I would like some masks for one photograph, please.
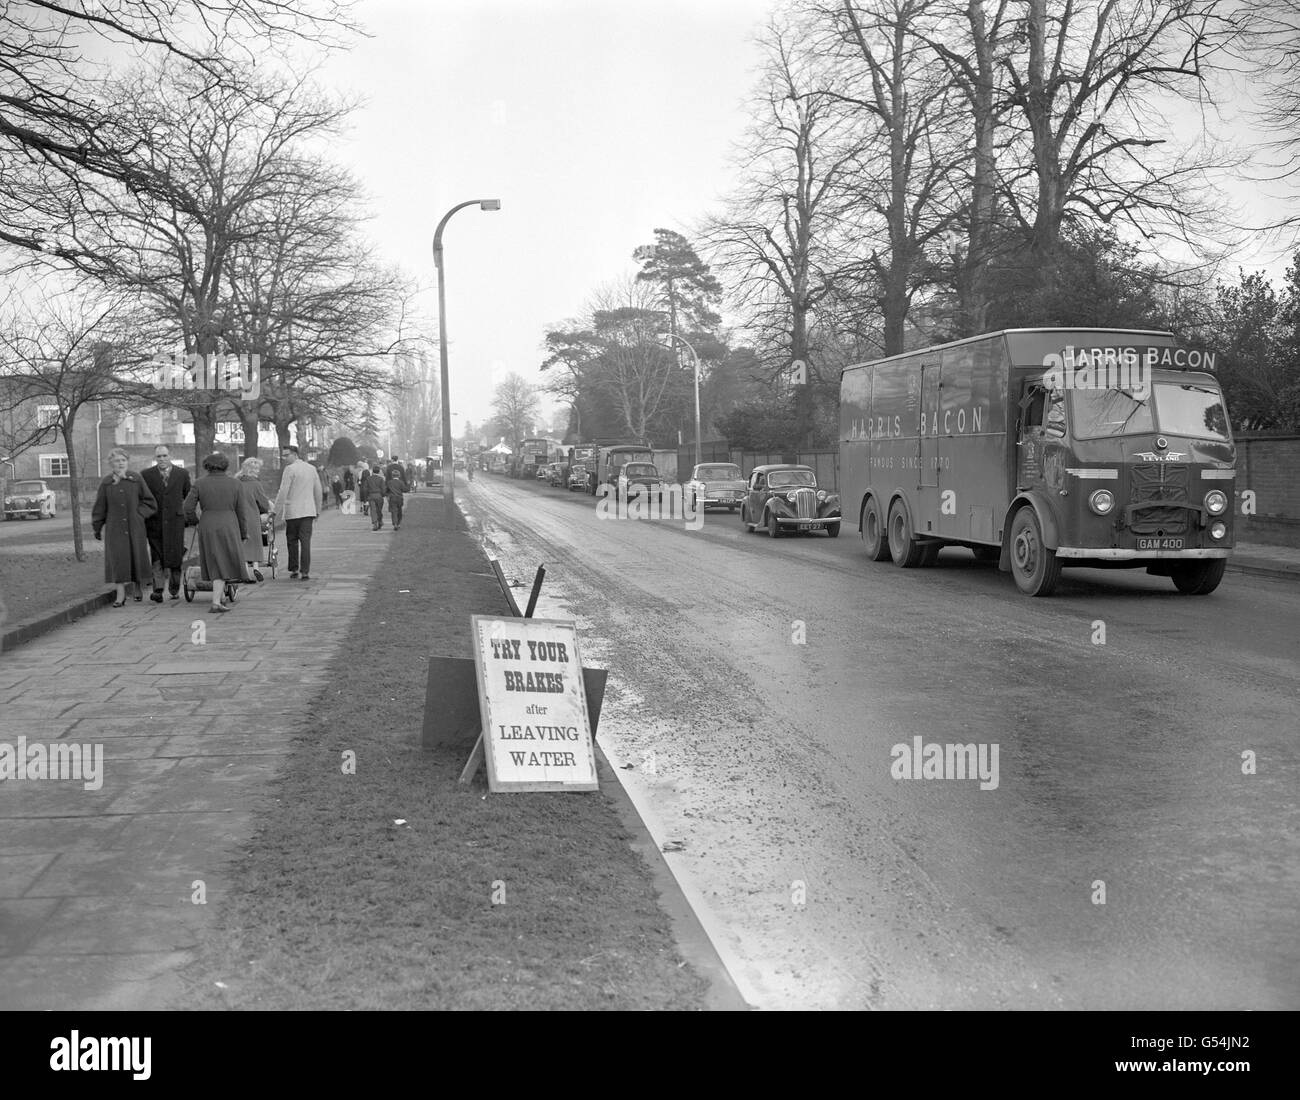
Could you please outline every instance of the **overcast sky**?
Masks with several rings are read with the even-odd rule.
[[[732,178],[727,159],[745,129],[747,95],[757,79],[759,53],[754,41],[771,7],[769,0],[598,0],[371,0],[358,9],[371,38],[332,58],[320,74],[321,83],[368,99],[336,157],[357,172],[373,197],[375,216],[366,229],[384,256],[428,282],[427,315],[437,323],[431,241],[441,214],[464,199],[500,198],[501,212],[460,211],[444,231],[452,402],[457,433],[466,417],[478,423],[489,415],[493,384],[513,370],[535,381],[545,329],[578,314],[594,289],[636,269],[630,253],[662,227],[686,231],[714,207]]]

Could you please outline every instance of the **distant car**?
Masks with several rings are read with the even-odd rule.
[[[747,487],[739,466],[732,463],[704,463],[694,466],[690,480],[684,485],[684,497],[688,511],[693,512],[711,507],[727,507],[733,514],[743,501]]]
[[[20,517],[33,516],[38,519],[55,517],[55,493],[43,480],[25,480],[11,482],[7,487],[4,502],[4,519],[9,520]]]
[[[560,462],[550,464],[550,469],[549,484],[553,487],[566,487],[568,468],[566,463]]]
[[[535,476],[537,480],[549,480],[549,464],[537,465]]]
[[[620,468],[616,484],[616,499],[628,500],[639,495],[643,501],[653,498],[661,504],[664,490],[662,479],[656,466],[648,462],[627,462]]]
[[[840,501],[838,495],[818,488],[814,471],[808,466],[787,464],[756,466],[750,476],[741,509],[741,520],[748,532],[753,533],[758,526],[764,526],[771,537],[776,538],[786,532],[803,533],[824,529],[831,538],[838,537],[841,524]]]
[[[570,470],[567,480],[567,486],[570,491],[577,490],[586,492],[589,488],[590,475],[586,466],[582,464],[574,464]]]

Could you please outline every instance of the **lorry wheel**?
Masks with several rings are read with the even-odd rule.
[[[1061,564],[1054,551],[1045,547],[1039,522],[1032,508],[1026,506],[1018,512],[1013,521],[1010,534],[1011,571],[1020,590],[1026,594],[1034,597],[1051,595],[1060,579]]]
[[[868,558],[875,562],[886,561],[890,555],[890,550],[885,531],[885,527],[874,496],[866,502],[863,508],[860,525],[861,535]]]
[[[923,556],[923,548],[914,538],[909,514],[904,503],[899,499],[891,504],[889,515],[888,534],[888,542],[890,554],[895,564],[902,568],[913,568],[920,564]]]
[[[1214,591],[1222,580],[1226,566],[1226,559],[1210,559],[1177,566],[1171,571],[1171,576],[1178,591],[1184,594],[1199,595],[1206,595]]]
[[[781,537],[780,525],[774,512],[768,511],[767,528],[769,536],[774,539]]]

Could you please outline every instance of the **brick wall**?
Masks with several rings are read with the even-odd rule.
[[[1237,490],[1252,490],[1255,494],[1256,516],[1241,516],[1239,501],[1237,507],[1237,538],[1242,541],[1300,547],[1300,435],[1268,436],[1237,435]]]

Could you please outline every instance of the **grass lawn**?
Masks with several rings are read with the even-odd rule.
[[[101,552],[88,549],[86,562],[77,562],[69,540],[67,548],[55,547],[40,552],[23,547],[14,547],[8,542],[0,543],[0,625],[10,626],[68,606],[80,600],[112,589],[104,580],[104,564]]]
[[[233,892],[220,900],[219,930],[186,973],[192,991],[186,1007],[256,1009],[701,1009],[706,984],[678,955],[645,869],[603,793],[488,794],[483,772],[470,788],[456,785],[469,748],[433,751],[420,748],[427,652],[468,657],[471,613],[502,614],[507,607],[462,519],[444,527],[441,508],[416,506],[391,541],[343,650],[331,668],[330,688],[311,709],[254,839],[231,868]],[[356,753],[356,773],[344,775],[339,761],[348,749]]]

